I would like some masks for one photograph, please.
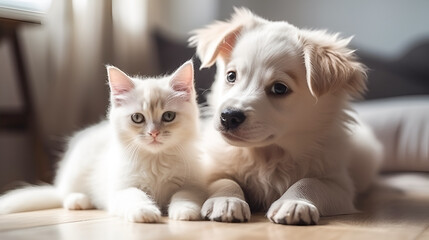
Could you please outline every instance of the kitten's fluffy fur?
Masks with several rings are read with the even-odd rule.
[[[346,48],[350,39],[341,39],[324,31],[302,30],[286,22],[273,22],[260,18],[246,9],[237,9],[229,22],[219,21],[203,29],[195,31],[190,39],[190,44],[197,47],[197,53],[202,62],[202,67],[209,67],[216,62],[217,75],[208,101],[215,113],[205,132],[207,156],[206,160],[210,187],[210,198],[203,204],[202,216],[217,221],[247,221],[250,217],[250,209],[267,211],[267,217],[273,222],[283,224],[313,224],[318,222],[320,216],[350,213],[355,211],[353,203],[355,192],[366,190],[377,170],[377,165],[381,158],[381,146],[370,131],[347,111],[349,100],[365,91],[366,79],[364,66],[357,61],[353,51]]]
[[[198,126],[198,110],[193,82],[193,64],[190,60],[184,64],[171,76],[143,79],[129,77],[115,67],[107,67],[111,92],[111,102],[107,120],[77,133],[71,140],[68,148],[59,166],[53,186],[30,187],[9,192],[0,198],[0,213],[8,213],[58,207],[62,205],[67,209],[86,209],[93,208],[106,209],[112,214],[136,222],[156,222],[160,220],[161,212],[167,208],[169,217],[178,220],[199,220],[201,205],[205,198],[200,186],[198,162],[199,152],[196,146]],[[162,120],[165,112],[176,112],[175,118],[171,122]],[[143,114],[134,117],[137,123],[131,118],[134,113]],[[167,120],[171,120],[173,115],[169,115]]]

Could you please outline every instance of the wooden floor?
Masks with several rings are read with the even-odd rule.
[[[13,214],[0,216],[0,240],[17,239],[29,239],[33,240],[42,239],[68,239],[72,240],[89,239],[195,239],[203,240],[208,239],[289,239],[378,239],[400,240],[415,239],[421,240],[429,238],[429,174],[402,174],[400,175],[389,175],[381,177],[372,189],[358,200],[358,205],[363,212],[356,214],[322,218],[318,226],[286,226],[269,223],[262,213],[253,215],[251,221],[247,223],[222,223],[201,221],[193,222],[170,221],[166,217],[160,224],[142,224],[130,223],[118,218],[108,216],[105,212],[97,210],[87,211],[68,211],[60,209]]]

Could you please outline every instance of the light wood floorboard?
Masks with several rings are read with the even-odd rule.
[[[0,240],[19,239],[30,239],[34,240],[59,239],[71,240],[78,239],[208,239],[307,239],[352,239],[425,240],[429,239],[429,174],[400,174],[380,177],[377,183],[369,192],[359,197],[357,204],[362,212],[356,214],[328,217],[323,217],[318,226],[284,226],[271,223],[265,218],[263,213],[254,213],[251,221],[247,223],[221,223],[204,221],[186,222],[169,220],[164,216],[162,223],[154,224],[142,224],[130,223],[118,218],[109,216],[106,212],[98,210],[84,211],[69,211],[61,209],[56,209],[6,215],[0,216]]]

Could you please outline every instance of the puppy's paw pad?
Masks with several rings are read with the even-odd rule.
[[[300,200],[284,200],[280,199],[273,203],[268,211],[267,216],[269,220],[275,223],[281,224],[298,225],[313,225],[318,223],[320,216],[318,209],[312,204],[308,202]]]
[[[214,198],[210,198],[204,203],[201,211],[201,215],[206,219],[213,221],[228,222],[246,222],[250,220],[251,215],[249,205],[244,201],[238,198],[234,197],[216,197]]]
[[[72,210],[79,210],[92,209],[93,207],[90,201],[89,197],[82,193],[71,193],[65,198],[63,202],[63,206],[65,209]]]
[[[129,221],[131,222],[142,223],[153,223],[160,222],[161,220],[161,213],[159,209],[154,205],[150,204],[146,204],[146,205],[139,206],[131,208],[127,211],[124,217]]]
[[[170,207],[168,212],[169,218],[174,220],[191,221],[200,220],[201,218],[200,213],[201,207],[196,205],[197,204],[176,203]]]

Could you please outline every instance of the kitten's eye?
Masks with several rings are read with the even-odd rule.
[[[289,87],[285,84],[280,82],[277,82],[273,84],[270,90],[271,93],[275,95],[285,95],[290,93],[291,91]]]
[[[135,123],[139,124],[144,122],[145,120],[144,116],[142,115],[144,114],[139,113],[135,113],[131,115],[131,120]]]
[[[236,81],[236,72],[234,71],[229,71],[228,73],[227,71],[226,80],[227,82],[232,84],[233,83]]]
[[[162,121],[166,122],[170,122],[174,120],[176,116],[176,113],[171,111],[166,111],[168,112],[164,112],[162,116]]]

